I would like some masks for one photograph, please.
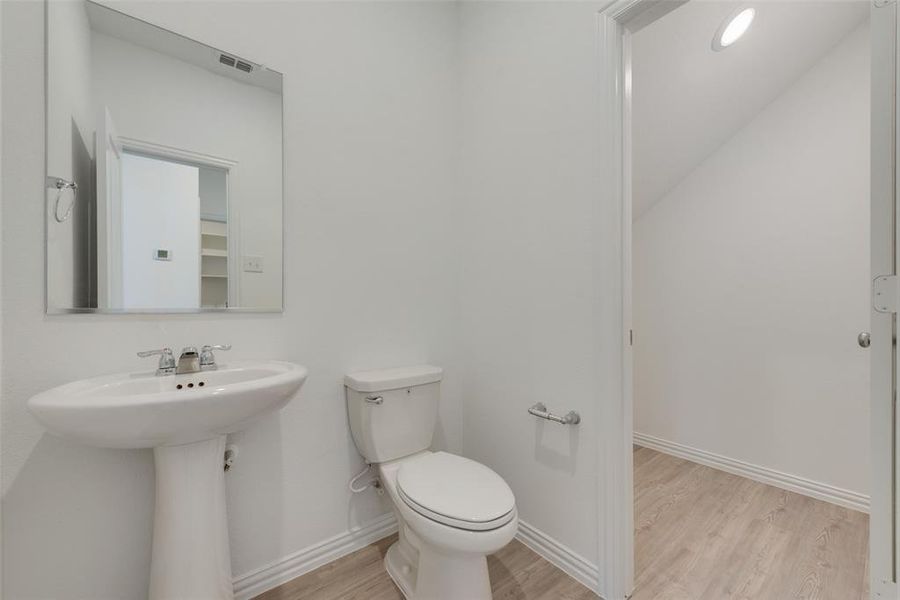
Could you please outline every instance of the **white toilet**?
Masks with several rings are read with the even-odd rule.
[[[479,463],[450,453],[430,451],[437,415],[442,369],[431,365],[355,373],[345,377],[350,427],[357,447],[367,462],[377,466],[379,478],[391,498],[399,525],[399,540],[389,548],[384,562],[386,570],[408,600],[488,600],[492,598],[486,556],[501,549],[515,537],[518,523],[514,496],[505,481],[491,469]]]

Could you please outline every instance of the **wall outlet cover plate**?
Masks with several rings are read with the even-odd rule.
[[[260,273],[264,271],[263,266],[263,258],[260,256],[256,256],[244,255],[242,258],[242,269],[246,272],[255,272]]]

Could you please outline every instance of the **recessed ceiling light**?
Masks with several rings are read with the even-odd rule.
[[[739,10],[728,17],[720,26],[717,30],[713,38],[712,45],[712,49],[716,51],[720,51],[730,46],[743,36],[747,31],[753,22],[756,12],[754,8],[745,8]]]

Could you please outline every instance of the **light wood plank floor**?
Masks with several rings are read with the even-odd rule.
[[[868,598],[867,569],[868,520],[867,515],[639,447],[634,452],[635,478],[636,590],[632,600],[862,600]]]
[[[396,539],[396,534],[302,576],[259,596],[254,600],[403,600],[403,596],[386,574],[382,562],[385,552]],[[514,541],[498,553],[488,557],[489,568],[494,600],[595,600],[595,595],[519,542]]]
[[[867,567],[868,520],[866,515],[642,448],[635,448],[636,590],[632,600],[868,600]],[[385,572],[382,563],[384,553],[397,536],[392,536],[260,595],[255,600],[402,600],[402,596]],[[488,560],[495,600],[589,600],[597,597],[516,540]]]

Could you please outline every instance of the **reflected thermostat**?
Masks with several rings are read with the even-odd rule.
[[[167,249],[155,249],[153,259],[160,261],[171,261],[171,252]]]

